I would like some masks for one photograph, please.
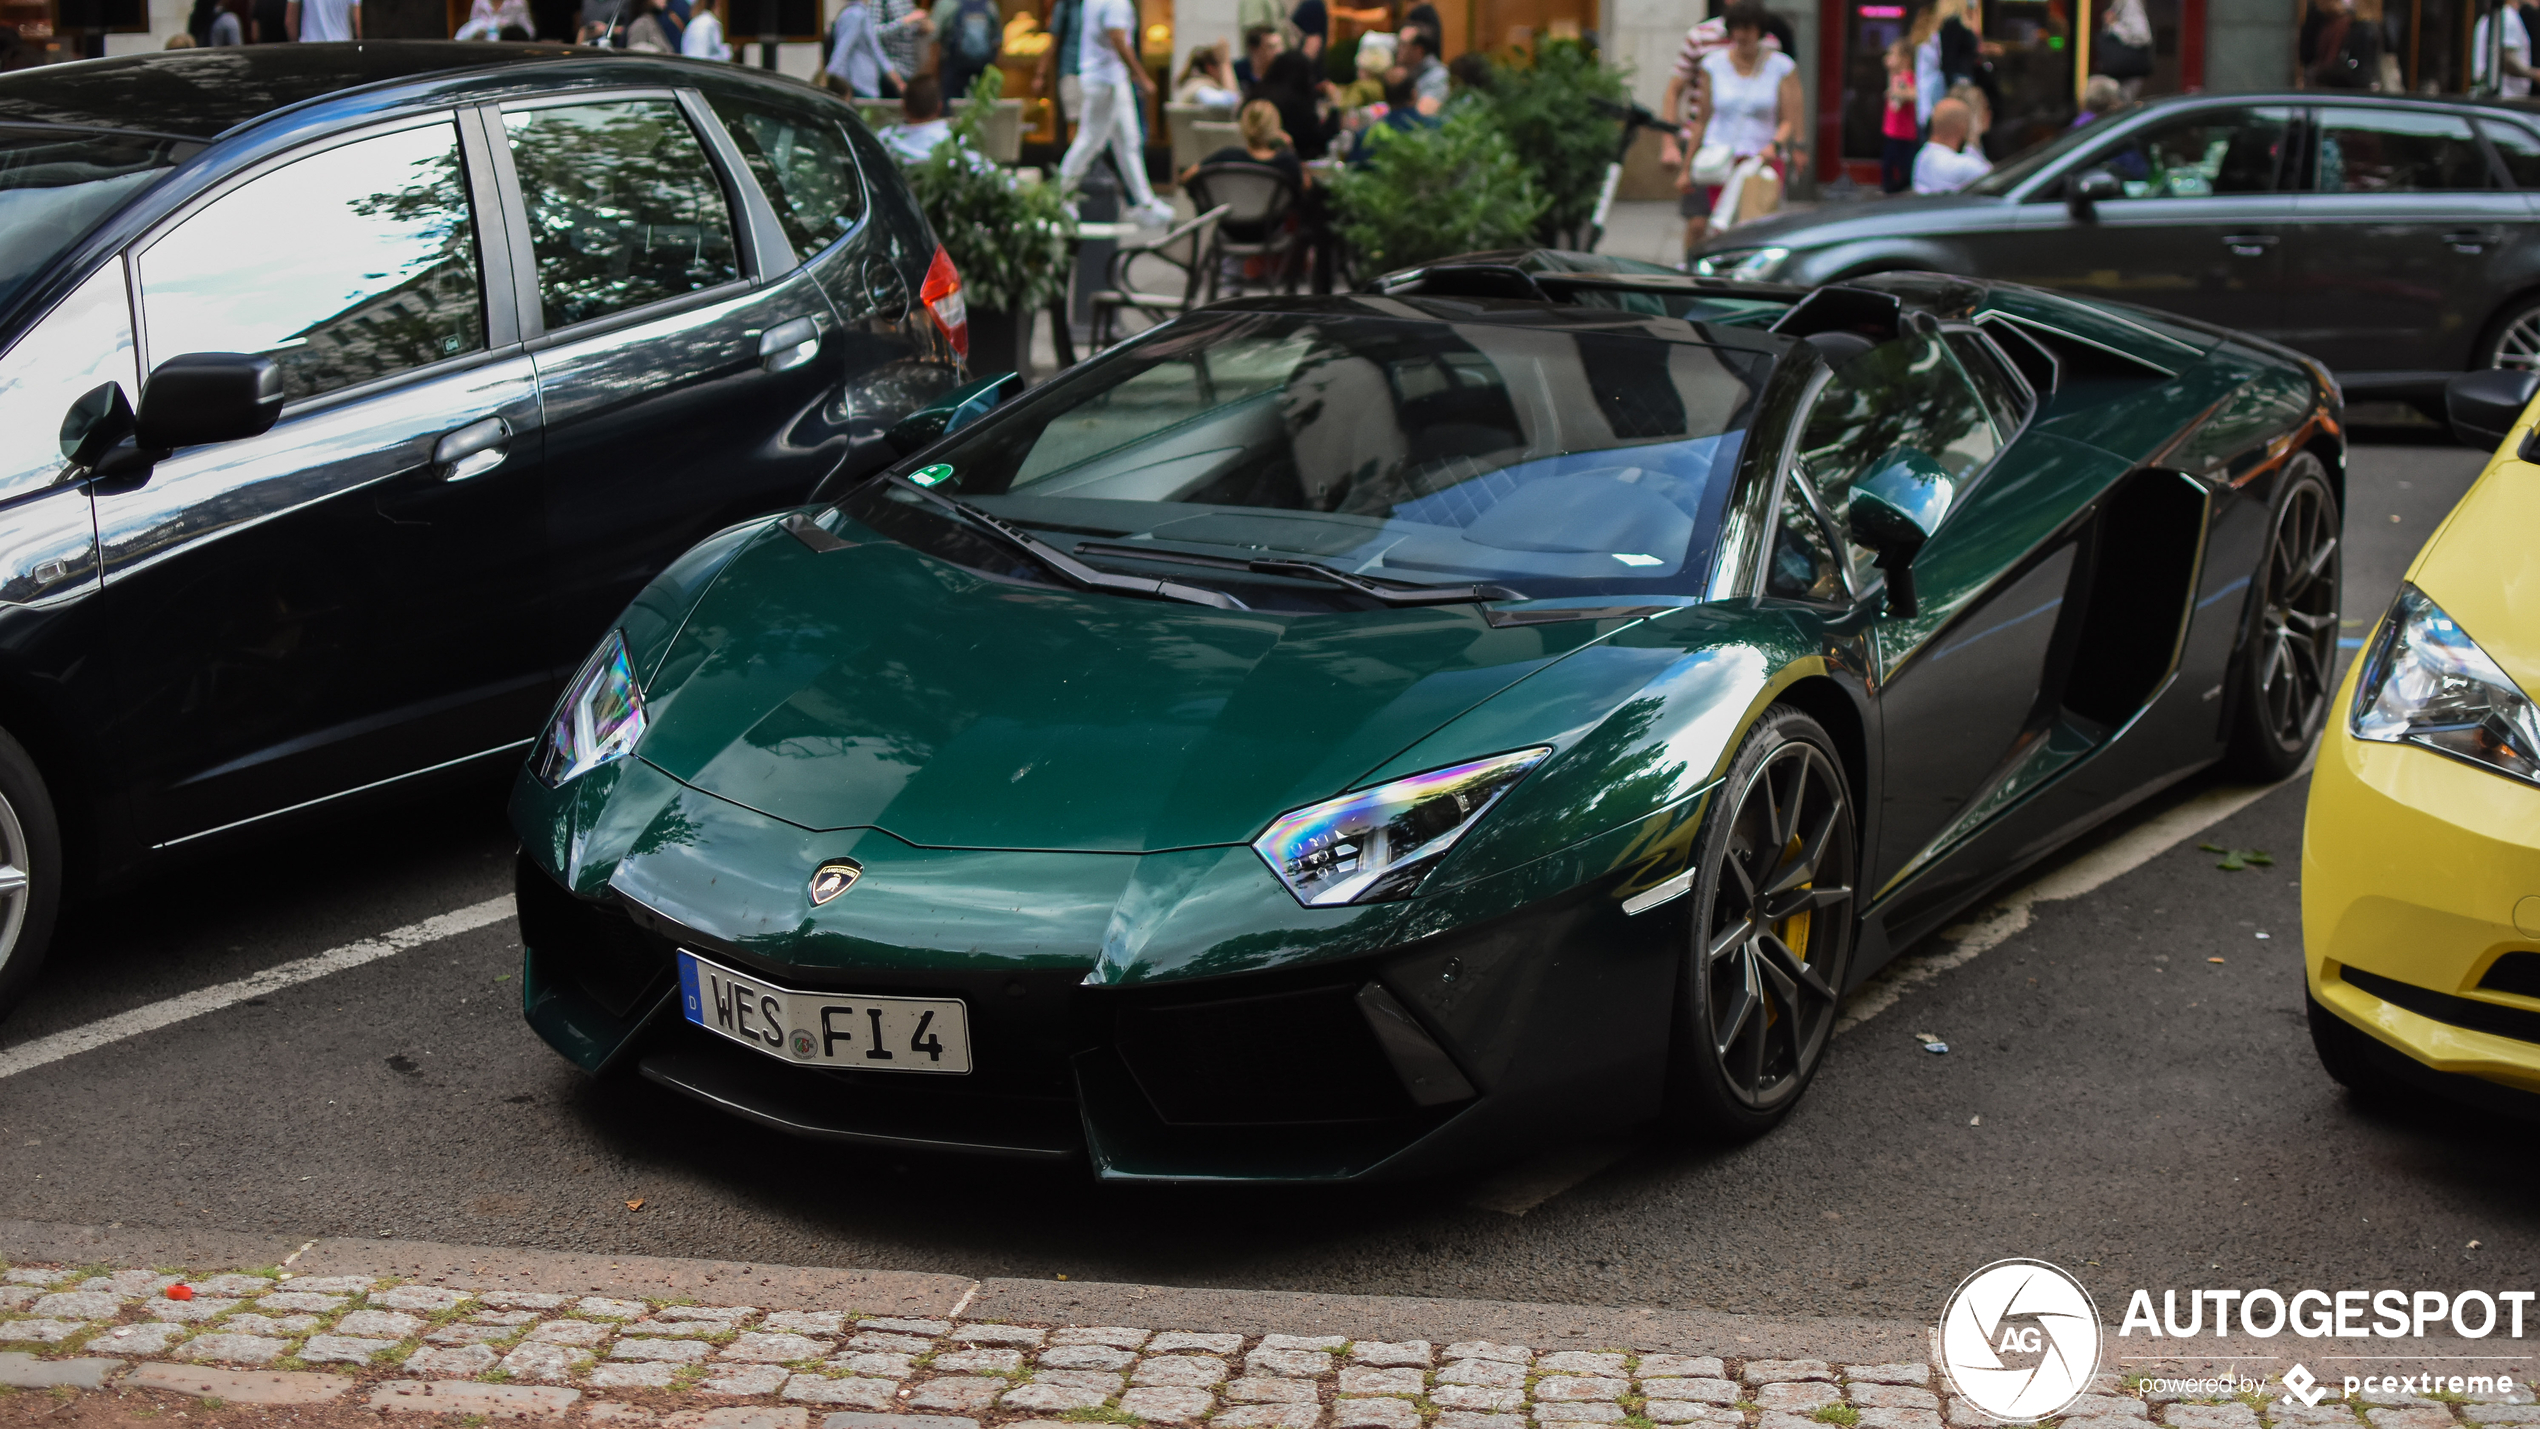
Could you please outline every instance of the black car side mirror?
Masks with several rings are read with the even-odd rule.
[[[1008,372],[959,386],[893,424],[885,433],[885,441],[903,456],[910,455],[975,421],[1023,388],[1019,373]]]
[[[1936,460],[1918,449],[1901,448],[1855,486],[1846,511],[1852,540],[1876,553],[1875,566],[1887,575],[1888,612],[1897,617],[1911,617],[1920,613],[1910,565],[1945,517],[1954,499],[1954,483]]]
[[[2457,375],[2446,382],[2445,409],[2456,440],[2470,447],[2492,450],[2501,443],[2540,390],[2540,372],[2509,369],[2490,369]],[[2532,444],[2527,440],[2520,455],[2529,460]]]
[[[2122,185],[2115,175],[2104,168],[2093,168],[2070,175],[2065,182],[2065,194],[2069,211],[2077,220],[2090,221],[2095,217],[2095,205],[2099,202],[2123,197]]]
[[[237,440],[263,434],[276,423],[286,397],[280,368],[269,358],[241,353],[203,352],[173,356],[153,370],[145,384],[137,413],[127,406],[118,385],[109,383],[80,397],[65,419],[61,436],[65,456],[101,478],[131,480],[145,478],[158,461],[179,447]]]

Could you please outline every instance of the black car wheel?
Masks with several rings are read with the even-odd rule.
[[[2507,368],[2519,370],[2540,370],[2540,296],[2518,301],[2499,314],[2492,322],[2473,362],[2473,368]]]
[[[1675,1045],[1674,1117],[1685,1129],[1749,1137],[1770,1129],[1786,1115],[1818,1068],[1831,1037],[1853,940],[1858,841],[1846,781],[1830,738],[1812,718],[1777,705],[1748,734],[1714,798],[1697,845],[1692,942],[1681,983]]]
[[[49,793],[31,758],[16,740],[0,730],[0,1015],[5,1015],[21,997],[41,963],[52,934],[64,881],[59,830]]]
[[[2242,685],[2234,722],[2232,757],[2241,774],[2267,783],[2289,776],[2304,761],[2321,732],[2334,688],[2340,588],[2341,517],[2317,456],[2302,451],[2289,462],[2264,560],[2256,577],[2258,596],[2255,625],[2241,664]]]

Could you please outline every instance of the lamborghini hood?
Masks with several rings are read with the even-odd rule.
[[[818,553],[773,528],[738,556],[697,605],[646,684],[649,728],[638,753],[669,776],[808,830],[876,827],[914,845],[942,848],[1138,852],[1247,842],[1281,812],[1340,793],[1450,719],[1597,638],[1593,620],[1494,627],[1478,605],[1306,615],[1239,611],[997,582],[893,543],[874,542]]]

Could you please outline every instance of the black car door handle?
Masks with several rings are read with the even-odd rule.
[[[2441,234],[2441,240],[2457,252],[2474,255],[2483,251],[2484,247],[2501,239],[2501,231],[2493,229],[2454,229]]]
[[[2251,257],[2261,256],[2278,242],[2278,236],[2270,233],[2224,235],[2222,242],[2236,256]]]
[[[482,419],[445,434],[435,446],[431,460],[444,481],[462,481],[491,471],[507,458],[507,445],[511,430],[503,418],[497,416]]]
[[[771,373],[788,371],[810,363],[818,354],[823,340],[818,327],[812,318],[805,315],[765,329],[760,335],[758,353],[764,370]]]

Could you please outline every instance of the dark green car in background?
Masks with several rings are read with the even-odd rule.
[[[2218,760],[2265,778],[2297,767],[2320,730],[2334,648],[2343,444],[2334,382],[2286,350],[2141,312],[1922,274],[1812,290],[1634,273],[1569,255],[1459,259],[1345,297],[1227,302],[1164,325],[1014,399],[983,383],[931,418],[947,435],[823,504],[727,530],[691,551],[638,598],[574,683],[514,794],[528,1021],[586,1071],[640,1076],[775,1129],[847,1142],[1089,1161],[1103,1178],[1325,1180],[1417,1174],[1660,1119],[1706,1134],[1755,1135],[1787,1114],[1825,1057],[1842,994],[2001,880],[2129,804]]]

